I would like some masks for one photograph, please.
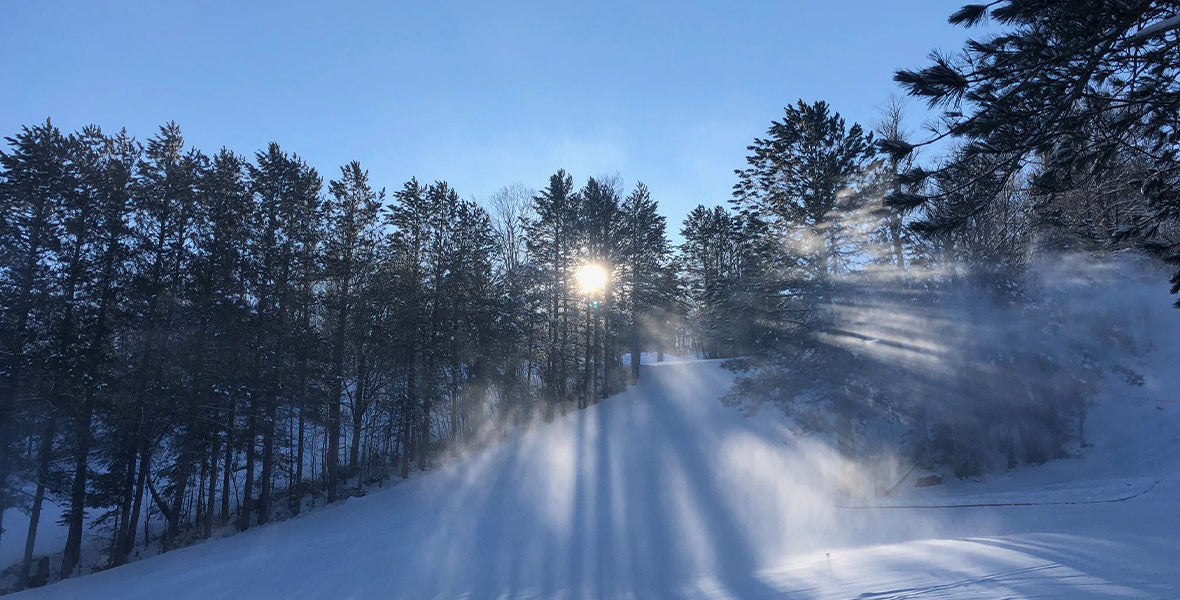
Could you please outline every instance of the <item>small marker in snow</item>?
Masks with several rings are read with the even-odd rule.
[[[825,554],[827,558],[829,569],[829,575],[833,574],[832,573],[831,558],[830,553],[825,553]]]

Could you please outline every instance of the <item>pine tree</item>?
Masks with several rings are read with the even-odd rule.
[[[881,146],[900,159],[919,147],[950,137],[962,140],[964,148],[939,168],[915,167],[902,174],[902,181],[911,184],[928,181],[942,173],[974,173],[974,179],[958,180],[961,185],[974,185],[977,179],[996,183],[966,199],[970,204],[957,211],[928,213],[915,224],[928,233],[964,227],[967,219],[1004,194],[1007,186],[1032,163],[1037,167],[1031,182],[1032,193],[1051,198],[1100,182],[1132,160],[1145,164],[1138,191],[1147,201],[1147,209],[1135,219],[1134,226],[1106,233],[1137,237],[1168,260],[1180,264],[1180,248],[1164,233],[1180,216],[1180,156],[1177,144],[1180,121],[1175,107],[1180,100],[1180,68],[1175,59],[1175,29],[1180,26],[1180,17],[1174,4],[1101,0],[1003,0],[987,4],[967,5],[949,17],[952,24],[974,26],[989,17],[1006,28],[1002,31],[968,43],[959,56],[932,54],[930,67],[898,71],[895,78],[908,92],[943,110],[940,128],[933,137],[916,144],[900,139],[884,139]],[[892,205],[909,210],[962,192],[959,186],[939,186],[921,190],[899,190],[889,197]],[[1180,272],[1173,279],[1174,291],[1180,290]]]
[[[60,240],[65,231],[62,209],[70,192],[70,174],[66,167],[70,142],[48,120],[42,125],[24,128],[14,137],[6,138],[11,148],[9,152],[1,152],[0,203],[4,217],[0,222],[0,327],[4,343],[0,366],[0,513],[15,504],[15,492],[22,484],[14,475],[23,474],[25,465],[17,448],[22,429],[29,426],[41,432],[35,479],[38,489],[31,509],[38,518],[45,494],[47,467],[42,467],[50,460],[58,416],[44,396],[45,387],[42,380],[50,375],[48,350],[53,300],[51,283],[59,273],[54,269],[61,256]],[[22,406],[41,406],[40,420],[35,411],[17,409]]]
[[[142,346],[136,378],[142,378],[134,392],[135,403],[124,415],[128,422],[136,423],[136,432],[132,439],[140,448],[139,480],[134,495],[137,508],[146,489],[167,520],[165,546],[170,545],[178,531],[181,517],[178,499],[183,498],[190,464],[188,460],[173,461],[166,470],[172,485],[160,494],[151,471],[153,451],[165,438],[177,442],[174,450],[184,459],[188,458],[187,436],[169,438],[174,427],[186,427],[193,402],[186,384],[195,365],[188,350],[192,332],[189,308],[193,254],[190,242],[197,228],[197,180],[206,158],[197,151],[186,151],[179,127],[170,122],[149,140],[137,169],[137,184],[133,200],[134,267],[137,277],[134,293]],[[79,520],[76,534],[70,538],[63,564],[76,565],[81,539],[81,524]],[[133,509],[132,522],[138,522],[139,511]],[[134,523],[128,533],[134,536]],[[165,498],[170,488],[172,499]]]
[[[224,149],[214,157],[201,182],[202,206],[202,225],[197,236],[197,259],[195,267],[195,312],[200,324],[200,379],[195,383],[193,392],[201,401],[201,408],[193,416],[200,430],[194,431],[193,453],[201,452],[208,471],[205,514],[198,514],[198,521],[203,521],[203,536],[211,535],[222,444],[232,453],[234,405],[248,381],[247,331],[250,307],[246,299],[252,273],[247,264],[252,232],[251,221],[254,209],[246,178],[246,160]],[[223,486],[222,521],[227,518],[230,490]],[[228,476],[233,465],[227,460],[220,464]]]
[[[251,189],[255,199],[259,220],[256,230],[255,249],[256,346],[254,384],[248,409],[247,454],[247,488],[252,487],[254,434],[262,435],[261,470],[259,475],[258,522],[264,525],[270,518],[276,463],[276,439],[279,402],[294,396],[291,378],[286,375],[297,343],[289,337],[295,327],[292,322],[303,291],[300,270],[301,247],[314,226],[320,183],[319,175],[295,155],[289,155],[272,143],[266,153],[259,153],[256,158],[257,165],[250,168]],[[248,524],[250,510],[244,508],[242,524]],[[250,495],[245,493],[246,502],[252,502]]]
[[[418,415],[424,393],[429,393],[422,381],[429,337],[427,329],[428,313],[426,285],[429,243],[435,208],[426,188],[412,178],[395,194],[384,218],[390,230],[387,242],[389,254],[397,272],[400,304],[400,319],[403,342],[404,383],[398,410],[398,429],[400,474],[403,479],[408,477],[411,454],[415,449],[416,428],[419,424]]]
[[[658,205],[651,197],[647,188],[641,181],[621,204],[621,253],[626,272],[623,278],[627,280],[630,329],[628,342],[631,365],[631,378],[633,382],[638,380],[641,352],[658,328],[653,320],[657,308],[662,305],[668,291],[663,285],[662,275],[667,266],[669,255],[669,246],[665,231],[665,218],[658,214]]]
[[[489,215],[479,205],[466,201],[455,201],[444,224],[448,229],[449,246],[443,255],[445,276],[439,283],[438,298],[447,303],[441,321],[444,347],[442,351],[448,381],[449,419],[450,433],[453,441],[461,439],[476,411],[475,403],[484,397],[489,384],[489,364],[500,342],[494,339],[496,316],[494,281],[492,277],[492,260],[496,245]]]
[[[341,402],[344,396],[346,368],[355,353],[355,343],[350,334],[355,315],[364,308],[357,306],[357,298],[364,298],[361,287],[374,267],[378,241],[379,211],[384,198],[384,190],[373,190],[368,181],[368,173],[355,161],[342,167],[340,179],[328,183],[331,196],[326,217],[327,231],[324,238],[326,259],[325,272],[328,282],[326,304],[331,318],[331,366],[327,404],[326,482],[328,503],[336,500],[339,486],[339,469]]]
[[[734,189],[734,201],[744,219],[742,240],[765,259],[745,266],[752,271],[744,273],[738,296],[742,305],[766,308],[760,315],[764,330],[746,333],[760,339],[754,356],[756,371],[737,385],[737,394],[768,397],[777,389],[790,389],[798,384],[789,379],[825,364],[837,364],[841,359],[831,345],[822,342],[822,332],[831,328],[832,308],[838,292],[836,277],[847,270],[847,255],[859,248],[847,238],[854,224],[849,218],[861,202],[860,196],[851,192],[852,181],[862,173],[874,152],[871,134],[865,134],[857,123],[847,128],[843,119],[822,101],[809,105],[802,102],[787,108],[784,120],[773,122],[765,139],[756,139],[746,160],[750,168],[738,172],[740,180]],[[838,437],[842,450],[851,451],[853,401],[847,392],[836,390],[827,395],[838,422]]]
[[[542,319],[546,327],[546,339],[541,351],[543,364],[541,376],[550,414],[554,408],[565,403],[567,399],[571,363],[574,355],[571,345],[571,317],[574,311],[570,286],[573,270],[581,199],[573,190],[572,177],[562,169],[550,177],[548,186],[540,191],[533,199],[534,220],[528,224],[528,250],[541,282],[541,295],[545,299]]]
[[[322,328],[317,327],[316,320],[320,307],[317,289],[324,276],[324,226],[326,206],[321,196],[322,179],[316,171],[300,161],[292,185],[291,219],[289,223],[293,257],[289,276],[290,284],[289,295],[285,302],[288,318],[288,335],[285,346],[290,354],[286,365],[288,397],[293,396],[297,417],[297,427],[293,457],[295,465],[291,483],[291,510],[293,514],[299,514],[304,490],[305,438],[309,411],[314,416],[322,402],[324,358],[321,349],[323,345]]]
[[[619,365],[616,335],[620,319],[617,299],[621,257],[621,243],[620,194],[616,187],[617,181],[606,178],[590,178],[578,194],[581,201],[577,221],[580,250],[578,259],[583,263],[598,265],[607,272],[607,284],[599,297],[590,300],[586,310],[586,326],[585,361],[583,367],[583,388],[586,392],[581,408],[615,392],[621,385],[613,375]]]
[[[34,363],[45,344],[46,325],[40,317],[48,303],[47,292],[63,228],[58,207],[66,192],[65,152],[67,141],[59,130],[46,120],[45,124],[21,129],[17,136],[6,138],[11,150],[0,153],[0,163],[4,169],[4,177],[0,178],[0,207],[4,208],[5,218],[0,226],[0,260],[4,261],[4,268],[0,268],[1,313],[0,326],[5,342],[0,369],[0,511],[13,505],[13,491],[20,484],[12,476],[23,467],[15,458],[19,456],[13,445],[27,416],[17,411],[19,400],[31,396],[36,371]]]
[[[836,212],[842,191],[853,176],[861,171],[873,153],[871,135],[866,135],[857,123],[848,128],[839,113],[830,112],[827,103],[819,101],[809,105],[800,100],[796,105],[787,107],[782,121],[772,122],[765,138],[756,138],[747,160],[749,168],[737,172],[740,182],[734,186],[734,203],[741,211],[754,216],[767,225],[771,234],[782,240],[793,239],[797,246],[796,252],[804,267],[818,277],[834,273],[839,269],[841,223]]]
[[[684,272],[690,320],[695,324],[693,335],[697,351],[707,358],[734,356],[741,351],[732,332],[729,328],[730,312],[735,307],[742,278],[743,249],[747,246],[739,219],[720,206],[710,209],[700,204],[689,213],[680,232],[684,241],[679,250]],[[743,321],[748,321],[751,313],[740,311]]]
[[[59,263],[56,340],[53,344],[56,373],[51,402],[63,410],[70,419],[73,445],[73,468],[67,520],[69,528],[62,574],[69,577],[78,558],[88,491],[90,455],[93,444],[93,416],[104,387],[110,383],[104,368],[110,359],[111,319],[116,308],[118,289],[127,282],[122,280],[120,268],[125,256],[126,232],[126,213],[129,196],[127,177],[128,156],[110,165],[111,144],[98,128],[90,127],[70,139],[72,173],[71,190],[60,209],[66,234],[62,241],[63,260]]]

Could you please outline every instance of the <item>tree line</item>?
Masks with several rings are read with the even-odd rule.
[[[560,170],[538,194],[520,187],[501,189],[486,210],[441,181],[427,184],[411,179],[390,195],[371,184],[368,172],[352,161],[328,182],[302,159],[274,144],[248,158],[223,149],[211,156],[186,146],[178,126],[168,123],[146,142],[90,127],[67,135],[47,120],[11,136],[0,156],[0,340],[0,507],[27,510],[30,518],[27,540],[18,578],[23,586],[45,578],[31,570],[37,528],[48,498],[62,504],[69,533],[58,572],[66,577],[78,570],[85,524],[101,529],[110,566],[122,563],[140,546],[158,542],[164,551],[231,525],[241,530],[326,502],[394,473],[404,478],[456,444],[479,443],[483,429],[590,405],[638,376],[639,352],[673,343],[657,335],[676,311],[673,263],[662,217],[643,183],[625,194],[616,178],[591,178],[580,189]],[[590,262],[608,269],[611,286],[591,299],[572,285],[574,269]],[[151,512],[164,524],[153,537]],[[634,367],[623,369],[622,354],[630,353]]]

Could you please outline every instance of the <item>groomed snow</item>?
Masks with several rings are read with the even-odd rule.
[[[538,427],[460,462],[333,508],[24,593],[19,598],[166,598],[170,600],[225,598],[924,598],[961,597],[1157,598],[1180,596],[1180,502],[1179,406],[1164,395],[1180,382],[1150,378],[1143,388],[1111,382],[1092,416],[1095,448],[1086,457],[1021,469],[985,479],[905,492],[888,503],[910,505],[1057,500],[1109,500],[1141,491],[1133,500],[1089,504],[939,509],[901,508],[847,509],[836,506],[856,501],[835,492],[836,480],[856,473],[817,441],[793,440],[772,418],[748,417],[716,401],[733,379],[716,361],[645,365],[639,386],[587,409]]]

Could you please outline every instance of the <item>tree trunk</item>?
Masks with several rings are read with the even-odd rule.
[[[631,300],[632,324],[630,335],[631,366],[631,384],[637,383],[639,377],[642,347],[642,339],[641,330],[642,320],[639,302],[639,269],[637,264],[632,264]]]
[[[425,471],[428,445],[429,441],[429,408],[430,402],[424,402],[422,423],[421,421],[415,431],[418,437],[415,444],[418,466],[419,471]],[[429,393],[424,397],[429,398]]]
[[[352,425],[352,437],[350,441],[349,465],[348,469],[350,474],[355,475],[359,469],[359,453],[365,403],[364,392],[363,375],[358,372],[358,377],[355,383],[354,398],[352,405],[351,415]]]
[[[80,558],[86,495],[86,486],[88,471],[88,458],[91,440],[91,407],[88,398],[77,420],[75,463],[74,478],[71,488],[70,509],[68,518],[69,528],[60,574],[63,579],[72,575],[78,564]]]
[[[180,531],[183,505],[185,496],[187,492],[191,471],[190,446],[191,442],[189,434],[185,434],[185,439],[182,443],[182,449],[177,459],[179,463],[176,467],[176,474],[173,482],[174,488],[173,498],[170,511],[164,511],[167,519],[163,543],[163,551],[171,549]]]
[[[895,261],[897,266],[903,270],[906,266],[901,233],[903,226],[900,217],[892,214],[889,218],[889,229]]]
[[[459,416],[458,395],[458,391],[460,387],[459,374],[461,367],[457,358],[453,358],[450,369],[451,373],[451,381],[449,399],[449,414],[450,436],[452,443],[456,443],[459,438],[460,420]],[[457,351],[452,347],[452,357],[457,357]],[[457,339],[457,332],[453,332],[453,339]]]
[[[631,363],[630,367],[631,375],[631,381],[633,384],[638,381],[639,376],[641,357],[641,347],[638,327],[634,327],[631,336]]]
[[[277,400],[273,392],[268,392],[264,402],[266,411],[263,427],[263,443],[262,468],[260,476],[260,483],[261,489],[258,504],[258,525],[266,524],[269,520],[274,466],[274,442]]]
[[[47,485],[49,478],[53,440],[56,430],[56,418],[50,415],[45,424],[41,437],[38,453],[38,462],[37,485],[32,505],[24,552],[18,584],[18,590],[27,587],[30,567],[31,567],[38,527]]]
[[[233,464],[234,442],[233,436],[235,417],[235,406],[231,400],[226,422],[226,429],[225,454],[222,485],[222,494],[220,510],[220,527],[228,526],[231,504],[231,480],[233,473]]]
[[[240,531],[245,531],[250,525],[253,507],[252,499],[254,483],[254,474],[256,454],[256,411],[255,400],[251,397],[248,408],[245,457],[245,466],[246,470],[241,509],[240,510],[238,527]]]
[[[412,429],[411,425],[412,417],[410,413],[414,403],[413,396],[410,394],[413,389],[413,380],[412,375],[408,383],[405,404],[402,411],[401,420],[402,420],[399,434],[401,451],[400,462],[400,475],[403,480],[408,478],[411,447]]]
[[[123,557],[129,556],[134,546],[136,534],[136,528],[140,519],[146,483],[151,460],[150,448],[146,439],[141,439],[140,458],[140,463],[134,495],[132,512],[123,544]],[[147,525],[145,519],[145,531]]]
[[[198,474],[197,483],[197,495],[194,516],[194,527],[203,533],[204,529],[204,523],[206,499],[209,465],[207,457],[201,457],[201,467]]]
[[[111,546],[111,555],[109,563],[111,567],[121,565],[124,557],[125,547],[124,540],[127,536],[127,532],[131,518],[137,461],[138,455],[135,447],[131,446],[125,449],[123,458],[126,472],[122,486],[122,494],[119,518],[118,518]]]
[[[345,329],[347,322],[347,310],[343,297],[337,315],[336,329],[334,333],[333,354],[332,383],[328,399],[327,424],[327,443],[325,471],[327,490],[327,503],[336,502],[340,444],[340,426],[341,418],[340,403],[343,392],[343,385],[345,354]],[[347,286],[344,286],[343,294],[348,294]]]
[[[343,370],[341,364],[337,364],[338,373],[334,378],[334,382],[328,400],[327,446],[325,460],[325,471],[327,490],[327,503],[334,503],[337,498],[337,486],[340,443],[340,399],[342,392],[342,375],[338,372]],[[337,362],[342,363],[342,350],[338,350],[341,354]]]
[[[606,334],[606,327],[610,312],[610,293],[606,290],[601,305],[601,309],[595,308],[595,328],[596,350],[596,376],[601,375],[601,382],[595,402],[613,392],[611,376],[613,364],[615,357],[615,349],[613,341]]]
[[[593,367],[594,362],[593,339],[594,320],[592,311],[588,304],[586,311],[586,318],[584,348],[584,358],[583,387],[584,393],[579,398],[577,409],[583,409],[590,405],[594,399],[594,379],[595,377]]]
[[[301,404],[299,409],[295,473],[294,480],[291,487],[291,511],[292,515],[298,515],[301,510],[303,491],[303,466],[305,458],[305,421],[303,413],[303,403],[306,401],[301,399]],[[305,398],[305,395],[300,397]],[[306,389],[304,386],[304,393]]]
[[[207,538],[211,537],[212,532],[216,494],[217,488],[219,447],[220,437],[215,434],[212,439],[210,451],[208,459],[209,468],[208,479],[208,488],[203,525],[203,537]]]

